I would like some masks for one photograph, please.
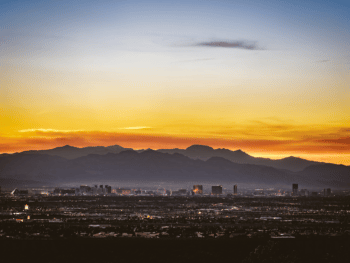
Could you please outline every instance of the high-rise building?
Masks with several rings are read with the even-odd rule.
[[[194,195],[199,194],[203,194],[203,186],[201,185],[193,185],[193,194],[196,194]]]
[[[187,194],[187,190],[185,189],[179,189],[178,192],[178,194],[182,195],[186,195]]]
[[[107,194],[110,194],[111,192],[111,186],[107,185],[105,185],[105,190]]]
[[[325,187],[323,191],[324,196],[330,196],[331,194],[331,189],[329,188],[325,189]]]
[[[327,196],[330,196],[331,194],[331,188],[327,188]]]
[[[300,192],[301,197],[302,196],[307,196],[305,197],[309,196],[309,191],[306,189],[301,189]]]
[[[218,185],[220,186],[212,186],[212,194],[213,194],[217,195],[222,194],[222,185]]]
[[[293,196],[297,196],[298,194],[298,184],[293,184],[292,187],[292,194]]]
[[[237,185],[234,185],[233,190],[234,195],[237,195]]]
[[[98,193],[98,188],[99,190],[98,185],[94,185],[94,187],[92,187],[91,191],[92,195],[97,195]]]
[[[80,194],[87,193],[91,191],[91,188],[89,186],[85,185],[81,185],[80,188],[79,194],[80,192]]]

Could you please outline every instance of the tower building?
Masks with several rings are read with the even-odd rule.
[[[293,184],[292,187],[292,194],[293,196],[297,196],[298,194],[298,184]]]
[[[196,194],[203,194],[203,186],[201,185],[193,185],[193,193]]]
[[[327,193],[326,191],[327,196],[331,196],[331,188],[327,188]]]
[[[212,186],[212,193],[213,195],[217,195],[222,194],[222,185],[218,185],[220,186]]]
[[[233,187],[233,191],[234,195],[237,195],[237,185],[234,185]]]

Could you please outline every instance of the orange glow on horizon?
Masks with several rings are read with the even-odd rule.
[[[0,137],[0,153],[11,153],[32,150],[42,150],[69,145],[77,147],[100,146],[120,145],[125,148],[142,149],[166,149],[177,148],[184,149],[194,144],[207,145],[213,148],[224,148],[232,150],[236,150],[240,149],[255,157],[261,157],[277,159],[293,155],[294,156],[311,160],[350,165],[350,137],[342,137],[336,138],[333,134],[331,138],[326,138],[322,139],[317,137],[286,139],[265,139],[253,138],[237,139],[224,137],[220,138],[200,137],[186,137],[166,135],[162,134],[156,135],[143,132],[126,133],[108,132],[61,131],[53,130],[39,131],[29,130],[21,133],[20,136],[6,137]]]

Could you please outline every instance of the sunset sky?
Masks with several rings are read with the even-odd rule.
[[[137,149],[146,148],[185,148],[193,144],[204,144],[216,148],[241,149],[254,156],[281,158],[292,155],[310,159],[350,165],[350,1],[249,1],[194,1],[190,0],[166,1],[18,1],[0,1],[0,153],[10,153],[33,149],[47,149],[69,144],[78,147],[116,144]]]

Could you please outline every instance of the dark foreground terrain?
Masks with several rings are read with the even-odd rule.
[[[107,262],[155,262],[233,262],[242,263],[257,262],[278,263],[311,262],[323,263],[350,262],[350,205],[349,196],[309,197],[256,197],[224,196],[220,197],[206,196],[89,196],[3,195],[0,199],[0,262]]]
[[[346,237],[318,237],[316,238],[304,238],[277,240],[254,238],[216,239],[153,239],[131,238],[101,239],[84,239],[80,238],[74,239],[40,240],[18,240],[0,239],[1,254],[2,262],[120,262],[218,262],[240,262],[244,263],[253,262],[276,262],[280,263],[289,262],[349,262],[350,254],[349,244],[350,238]]]

